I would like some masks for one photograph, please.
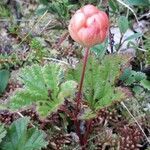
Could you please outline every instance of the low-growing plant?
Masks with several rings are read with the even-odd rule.
[[[88,139],[92,129],[92,121],[98,116],[98,112],[102,109],[110,106],[125,99],[128,95],[128,91],[118,84],[121,79],[124,85],[132,86],[136,86],[137,82],[141,86],[149,90],[148,86],[149,82],[147,82],[146,77],[143,73],[139,73],[132,70],[127,71],[126,69],[130,64],[130,55],[110,54],[105,56],[106,48],[108,44],[107,36],[109,28],[109,19],[106,13],[98,9],[92,5],[86,5],[76,12],[69,24],[69,31],[72,38],[74,40],[85,47],[83,62],[80,61],[76,68],[67,68],[56,63],[38,64],[27,66],[21,69],[19,78],[24,86],[20,89],[17,89],[10,98],[10,102],[6,105],[12,110],[25,109],[25,108],[35,106],[37,111],[42,119],[47,117],[53,114],[63,112],[72,123],[80,144],[82,150],[85,150],[88,143]],[[32,132],[26,127],[29,122],[29,118],[21,119],[12,124],[12,125],[8,131],[9,136],[4,137],[4,142],[2,142],[2,146],[3,150],[8,149],[13,146],[11,142],[19,131],[20,127],[24,128],[19,136],[21,139],[15,140],[14,148],[23,150],[29,148],[29,150],[36,149],[46,146],[46,142],[42,140],[44,136],[41,132],[42,143],[30,141],[30,135],[38,134],[33,128]],[[72,6],[68,7],[68,1],[57,1],[55,2],[51,2],[51,12],[56,13],[57,11],[59,19],[66,20],[70,17],[68,14]],[[35,52],[39,59],[43,58],[42,48],[37,40],[33,39],[30,45]],[[128,21],[126,17],[120,16],[118,23],[122,37],[128,28]],[[90,53],[90,48],[96,55],[98,46],[104,48],[99,59],[95,55]],[[142,35],[136,34],[124,40],[128,40],[139,37]],[[123,41],[121,41],[117,48],[118,52]],[[105,42],[105,45],[96,45]],[[43,1],[45,5],[48,1]],[[33,144],[32,146],[25,143]]]
[[[10,12],[10,11],[7,6],[2,3],[4,2],[0,2],[0,18],[5,18],[9,17],[11,13]]]
[[[20,77],[24,85],[24,89],[21,89],[17,91],[11,99],[10,106],[10,107],[15,109],[20,108],[31,106],[32,104],[36,104],[37,106],[37,110],[43,118],[47,116],[53,112],[56,112],[60,106],[64,103],[66,97],[72,96],[75,91],[77,85],[75,81],[67,81],[61,84],[62,80],[63,71],[58,64],[51,64],[44,66],[43,67],[37,64],[30,67],[25,67],[25,68],[21,70],[21,74]]]
[[[58,0],[54,1],[50,1],[52,2],[45,1],[41,1],[43,5],[43,7],[36,10],[38,11],[36,13],[39,15],[43,14],[45,11],[49,11],[51,13],[55,15],[56,19],[60,22],[63,27],[67,28],[67,26],[66,21],[71,17],[70,14],[71,8],[72,10],[75,6],[76,5],[72,5],[72,3],[68,0]]]
[[[125,69],[123,74],[120,78],[121,82],[122,80],[123,82],[126,86],[132,86],[132,87],[135,91],[143,87],[145,89],[150,90],[150,83],[147,79],[146,75],[143,73],[139,71],[140,72],[137,72],[129,68]]]
[[[3,126],[0,126],[0,138],[2,139],[2,143],[1,141],[0,146],[1,150],[21,150],[41,150],[41,148],[45,148],[48,143],[45,141],[46,135],[42,130],[38,130],[37,128],[28,128],[29,122],[30,124],[30,119],[27,117],[23,117],[25,118],[21,118],[13,122],[11,126],[9,128],[5,130]]]
[[[126,98],[126,95],[122,87],[117,87],[117,81],[122,73],[122,69],[124,69],[124,66],[128,64],[130,56],[124,55],[125,56],[113,54],[114,55],[103,56],[102,59],[96,59],[92,54],[88,59],[89,52],[91,47],[96,44],[101,43],[105,40],[108,29],[108,18],[106,14],[98,9],[91,5],[87,5],[80,9],[85,9],[85,11],[82,15],[85,22],[82,22],[80,28],[76,27],[81,23],[74,25],[77,18],[74,16],[71,21],[69,26],[69,30],[72,37],[75,40],[86,47],[85,54],[83,61],[83,69],[82,67],[82,63],[79,63],[77,68],[73,69],[67,68],[63,69],[60,65],[56,64],[47,64],[43,66],[36,64],[29,67],[28,66],[23,68],[20,73],[20,78],[23,84],[23,88],[16,91],[11,98],[9,105],[10,109],[17,109],[29,107],[36,104],[36,108],[42,118],[57,112],[57,110],[63,111],[73,121],[75,128],[76,134],[78,135],[80,144],[83,150],[85,149],[91,128],[92,119],[96,117],[99,110],[103,108],[108,107],[115,102],[120,101]],[[89,8],[94,10],[90,14],[96,16],[96,24],[92,24],[94,17],[91,21],[91,25],[94,27],[89,27],[83,32],[85,37],[76,34],[82,29],[82,27],[87,20],[84,13],[88,13]],[[66,104],[67,100],[72,105],[70,109],[69,107],[71,106]],[[98,18],[99,20],[103,19],[105,22],[99,22]],[[88,35],[88,34],[92,29],[92,34]],[[101,35],[99,32],[95,32],[95,30],[101,31]],[[100,17],[96,14],[101,14]],[[99,23],[103,25],[98,26]],[[79,15],[78,13],[74,15]]]
[[[121,69],[129,60],[129,59],[128,55],[124,56],[120,55],[114,55],[116,54],[112,55],[108,55],[104,57],[101,61],[97,60],[96,60],[94,56],[91,56],[88,61],[86,70],[85,75],[84,83],[83,85],[84,97],[87,102],[86,102],[89,107],[92,110],[88,113],[89,112],[85,112],[86,116],[87,114],[87,119],[89,119],[88,114],[89,115],[97,112],[97,110],[107,107],[113,103],[113,102],[118,101],[125,97],[125,95],[122,91],[121,88],[116,87],[117,81],[118,80],[120,75],[121,75]],[[70,69],[66,75],[66,79],[75,80],[79,83],[80,79],[80,75],[82,70],[82,65],[83,64],[79,63],[76,69]]]
[[[93,56],[90,57],[88,62],[87,67],[85,74],[84,85],[83,84],[84,99],[78,105],[88,106],[82,109],[80,108],[76,109],[77,105],[77,100],[74,101],[75,97],[75,93],[77,92],[77,84],[80,80],[80,75],[82,71],[82,63],[80,63],[76,69],[70,69],[66,72],[57,64],[48,64],[44,66],[37,65],[33,65],[30,67],[26,67],[20,71],[20,76],[21,81],[24,85],[24,89],[18,89],[11,98],[9,107],[14,110],[15,109],[24,108],[32,106],[32,104],[36,104],[37,111],[42,118],[47,116],[60,110],[65,112],[74,121],[76,118],[79,122],[82,120],[87,121],[87,122],[97,116],[97,112],[101,109],[107,107],[111,105],[115,102],[120,101],[126,97],[125,93],[123,93],[123,88],[116,87],[116,83],[121,73],[121,67],[127,63],[129,59],[128,56],[110,55],[104,57],[102,61],[95,60],[95,57]],[[71,110],[67,110],[69,106],[65,106],[65,102],[66,100],[70,101],[76,107]],[[77,117],[74,113],[78,113]]]
[[[38,61],[42,61],[44,56],[45,56],[46,52],[47,52],[46,47],[45,49],[43,45],[42,47],[42,43],[38,40],[39,39],[33,38],[30,44],[31,50],[32,51],[31,54],[32,55],[34,56],[30,56],[31,58],[37,60]]]

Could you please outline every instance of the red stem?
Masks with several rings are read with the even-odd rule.
[[[81,78],[79,86],[79,90],[77,96],[76,103],[77,101],[76,109],[75,113],[71,113],[64,108],[66,107],[61,107],[60,110],[64,111],[66,113],[73,119],[75,127],[76,127],[76,132],[79,138],[80,144],[82,148],[82,150],[83,150],[87,149],[85,148],[87,141],[87,137],[88,133],[86,133],[86,136],[82,135],[80,131],[80,120],[78,120],[78,114],[79,114],[81,110],[80,111],[81,107],[81,99],[83,83],[85,75],[86,67],[88,59],[89,52],[89,48],[86,48],[85,50],[85,54],[83,60],[83,66],[82,71]],[[89,132],[89,129],[88,130]]]
[[[89,48],[86,48],[85,50],[85,54],[83,60],[83,65],[81,78],[79,86],[79,90],[77,96],[77,107],[79,111],[81,103],[81,98],[83,83],[85,74],[87,61],[88,59],[89,52]]]
[[[70,118],[74,119],[75,118],[73,113],[72,113],[63,106],[61,106],[60,111],[62,111],[66,113],[68,115],[69,115]]]
[[[85,50],[85,54],[83,60],[83,66],[82,71],[81,78],[79,86],[79,90],[77,96],[77,102],[76,100],[77,104],[77,108],[75,114],[76,117],[75,118],[74,123],[76,127],[76,132],[78,136],[80,141],[80,145],[82,146],[82,150],[85,150],[85,147],[84,147],[86,143],[85,142],[84,136],[81,134],[80,129],[80,120],[78,120],[78,115],[80,111],[81,107],[81,99],[82,91],[83,83],[85,75],[86,67],[88,59],[89,52],[89,48],[86,48]]]
[[[88,122],[87,120],[87,131],[85,133],[84,137],[85,143],[87,143],[87,139],[91,129],[92,121],[93,120],[89,120]]]

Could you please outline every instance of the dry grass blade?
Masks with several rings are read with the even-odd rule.
[[[33,30],[35,26],[39,24],[42,19],[43,19],[46,14],[47,14],[48,10],[45,11],[45,12],[37,21],[32,27],[30,31],[28,33],[22,40],[18,45],[19,47],[21,45],[30,34]]]
[[[137,16],[132,8],[127,5],[127,4],[120,0],[117,0],[118,2],[130,10],[133,14],[134,15],[137,22],[139,25],[139,22]]]
[[[148,143],[150,144],[150,140],[149,139],[145,133],[143,129],[137,120],[132,114],[129,109],[128,109],[124,103],[125,102],[121,102],[121,105],[126,109],[129,114],[134,120],[143,134],[145,137]]]

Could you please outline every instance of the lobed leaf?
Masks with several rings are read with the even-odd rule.
[[[31,104],[36,104],[40,114],[46,116],[51,112],[58,109],[58,108],[63,102],[62,100],[60,104],[60,101],[58,100],[59,88],[60,80],[61,80],[60,76],[61,70],[59,65],[53,64],[49,64],[43,67],[37,64],[30,67],[25,67],[25,68],[21,70],[20,78],[23,84],[24,84],[24,88],[16,91],[11,99],[9,104],[10,108],[15,109],[19,109],[25,107],[33,105]],[[52,109],[55,108],[57,109]]]
[[[121,33],[125,33],[129,27],[129,23],[127,18],[124,16],[120,16],[118,21],[118,25]]]
[[[1,123],[0,125],[0,143],[1,143],[3,138],[5,137],[7,132],[6,131],[4,128],[4,127]]]
[[[46,147],[48,143],[45,141],[46,135],[42,130],[38,130],[37,128],[33,128],[27,129],[28,123],[29,125],[30,119],[27,117],[23,117],[25,118],[21,118],[13,122],[13,123],[9,128],[7,132],[7,134],[0,146],[2,150],[42,150],[40,149]]]
[[[7,70],[0,70],[0,94],[2,94],[5,90],[7,86],[9,80],[10,74],[11,73]]]
[[[83,115],[84,116],[94,116],[93,112],[95,112],[101,108],[110,106],[113,102],[122,100],[125,96],[125,95],[121,90],[116,87],[116,80],[120,77],[121,73],[121,68],[128,63],[129,59],[129,56],[123,55],[125,56],[119,55],[108,55],[103,58],[101,62],[97,60],[93,57],[90,57],[88,61],[85,75],[84,84],[83,91],[84,89],[84,99],[86,99],[87,103],[90,108],[89,114]],[[80,63],[76,69],[71,69],[73,70],[68,71],[67,79],[75,79],[79,84],[80,78],[78,75],[80,71],[81,73],[82,68],[82,64]]]
[[[20,77],[23,84],[24,84],[24,88],[22,89],[17,90],[11,98],[9,105],[10,109],[18,109],[23,108],[29,106],[36,105],[37,110],[39,113],[41,117],[45,117],[50,114],[57,111],[64,102],[66,97],[67,98],[75,95],[77,84],[75,81],[67,81],[61,84],[63,71],[58,64],[49,64],[42,67],[42,66],[36,64],[30,67],[26,67],[23,69],[21,71]]]

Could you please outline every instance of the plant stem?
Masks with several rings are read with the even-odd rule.
[[[85,133],[84,138],[86,141],[87,143],[87,139],[90,132],[91,130],[92,120],[91,118],[88,122],[87,120],[87,131]]]
[[[76,132],[79,138],[81,147],[82,147],[82,150],[85,150],[85,147],[84,147],[86,143],[87,140],[85,140],[83,135],[81,134],[80,129],[80,120],[78,120],[78,114],[79,114],[81,110],[80,111],[81,107],[81,99],[82,91],[83,83],[85,75],[86,67],[88,59],[89,52],[89,48],[87,48],[86,47],[84,56],[83,61],[83,65],[81,77],[79,85],[79,90],[77,96],[76,103],[77,101],[75,116],[74,124],[76,127]]]
[[[81,134],[80,125],[80,119],[79,121],[78,116],[81,111],[81,99],[83,83],[85,75],[86,67],[88,59],[89,52],[89,48],[87,48],[86,47],[84,56],[83,61],[83,65],[81,77],[79,85],[79,89],[77,94],[76,103],[77,101],[76,110],[73,114],[72,112],[72,114],[63,107],[62,106],[60,110],[64,111],[67,114],[71,117],[74,122],[74,124],[76,128],[76,134],[78,135],[80,143],[80,145],[82,148],[82,150],[83,150],[87,149],[85,147],[87,143],[87,137],[88,133],[85,133],[85,135]]]
[[[77,105],[78,111],[81,104],[81,100],[82,90],[84,78],[86,69],[86,66],[88,58],[89,52],[89,48],[86,48],[85,50],[85,54],[83,60],[83,66],[82,71],[81,78],[79,86],[79,90],[77,96]]]
[[[124,36],[121,32],[121,35],[118,47],[116,51],[118,52],[121,47],[122,47],[123,41],[122,41]]]
[[[113,48],[114,44],[114,34],[111,33],[111,25],[110,23],[109,30],[109,39],[111,52],[112,54],[114,52]],[[109,18],[110,18],[109,11],[109,4],[106,5],[108,5],[107,8],[107,12],[106,12]]]
[[[111,53],[115,52],[114,51],[113,49],[114,43],[114,34],[111,33],[111,28],[109,26],[109,37],[110,45]]]

